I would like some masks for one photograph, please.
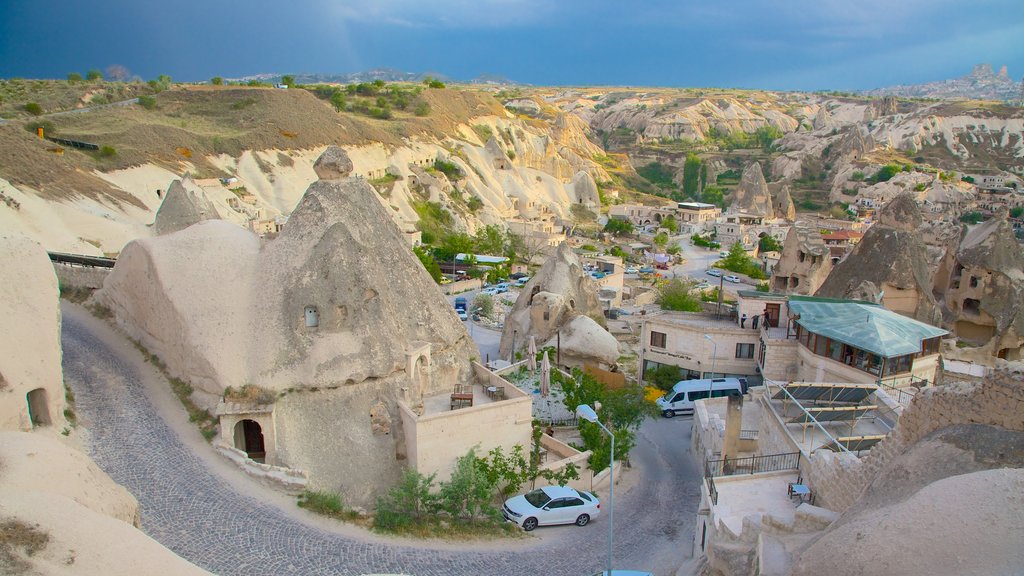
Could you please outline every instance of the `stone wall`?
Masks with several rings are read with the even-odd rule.
[[[902,454],[905,449],[933,431],[955,424],[972,423],[996,426],[1015,431],[1024,431],[1024,385],[1020,374],[1000,373],[985,381],[971,384],[957,383],[923,389],[904,411],[894,432],[859,460],[851,455],[819,451],[811,456],[805,478],[817,495],[816,503],[838,512],[843,512],[856,501],[882,468],[893,458]]]
[[[785,426],[770,405],[770,401],[763,391],[755,391],[756,396],[751,400],[761,403],[761,421],[758,426],[758,453],[763,455],[772,454],[790,453],[800,451],[799,447],[786,431]]]
[[[102,288],[104,280],[111,272],[113,268],[106,268],[86,266],[81,266],[54,262],[53,266],[61,288],[80,288],[97,289]]]
[[[540,470],[562,471],[571,463],[576,466],[579,474],[579,479],[569,481],[568,485],[579,490],[593,491],[593,473],[587,462],[593,452],[589,451],[581,452],[570,446],[544,433],[541,437],[541,446],[547,450],[547,460],[539,466]]]

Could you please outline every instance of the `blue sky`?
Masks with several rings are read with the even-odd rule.
[[[531,84],[570,85],[712,86],[778,89],[859,89],[960,77],[976,63],[1006,64],[1015,80],[1024,75],[1024,0],[571,0],[91,0],[0,0],[0,77],[64,78],[67,73],[119,64],[146,80],[163,73],[184,81],[262,73],[353,72],[383,66],[411,72],[434,71],[465,80],[487,72]]]

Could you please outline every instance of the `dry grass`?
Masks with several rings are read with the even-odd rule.
[[[7,520],[0,523],[0,574],[26,574],[32,565],[25,559],[43,550],[49,542],[49,535],[37,527],[18,520]]]
[[[224,390],[223,398],[226,402],[230,402],[250,404],[265,405],[274,403],[278,397],[278,393],[253,384],[247,384],[237,389],[229,386]]]
[[[431,115],[424,117],[397,111],[393,120],[377,120],[350,113],[341,114],[306,90],[236,87],[206,88],[178,87],[156,94],[157,108],[151,111],[136,105],[47,118],[59,136],[112,147],[118,152],[112,157],[67,148],[61,156],[47,151],[53,145],[26,131],[18,121],[0,127],[0,175],[19,187],[26,186],[39,191],[42,197],[59,200],[87,197],[118,204],[127,203],[142,207],[134,197],[121,192],[91,173],[95,170],[106,171],[151,163],[177,171],[184,170],[186,161],[194,163],[196,172],[204,176],[225,176],[203,159],[208,155],[225,154],[237,157],[245,150],[276,150],[310,149],[325,145],[355,145],[379,141],[386,146],[400,146],[405,138],[420,135],[442,138],[454,132],[455,127],[481,115],[504,114],[502,106],[488,94],[450,89],[424,90],[420,96],[431,106]]]

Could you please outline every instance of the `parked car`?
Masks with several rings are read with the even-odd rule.
[[[505,519],[518,525],[526,531],[531,531],[540,525],[569,524],[584,526],[600,514],[600,503],[597,497],[589,492],[576,490],[570,487],[548,486],[533,490],[525,494],[508,499],[503,505],[502,512]]]
[[[716,277],[720,277],[722,276],[722,272],[716,269],[712,268],[707,270],[706,273],[711,276]]]
[[[509,288],[509,284],[504,282],[498,284],[494,287],[498,294],[499,293],[503,293],[508,292]]]
[[[515,284],[517,287],[521,287],[526,285],[529,281],[530,280],[530,276],[522,276],[517,279],[516,280]]]
[[[639,269],[635,267],[629,267],[625,269],[625,273],[628,274],[637,274],[639,273]]]
[[[600,271],[593,271],[595,272],[591,272],[591,274],[592,278],[597,279],[601,279],[605,277],[606,275],[604,272]]]
[[[729,396],[735,394],[741,395],[746,393],[746,379],[726,378],[704,379],[681,381],[677,382],[670,391],[655,401],[665,418],[671,418],[679,412],[692,413],[694,409],[694,402],[703,399]]]
[[[527,278],[530,276],[526,273],[522,272],[518,272],[510,275],[510,278],[514,280],[518,280],[525,277]]]
[[[480,294],[487,294],[493,296],[498,294],[499,292],[497,288],[498,287],[489,287],[482,290]]]
[[[700,281],[693,287],[696,289],[700,290],[704,290],[710,288],[710,283],[705,279]]]
[[[740,283],[741,281],[739,277],[734,275],[728,275],[724,277],[724,280],[729,282],[736,283]]]
[[[462,321],[466,321],[468,317],[467,313],[465,309],[457,309],[457,314]]]
[[[655,272],[654,268],[648,266],[644,266],[639,269],[639,273],[642,274],[652,274]]]

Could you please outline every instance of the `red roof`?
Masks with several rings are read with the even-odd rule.
[[[822,240],[836,242],[847,242],[859,240],[865,235],[860,232],[849,230],[838,230],[828,234],[822,234]]]

